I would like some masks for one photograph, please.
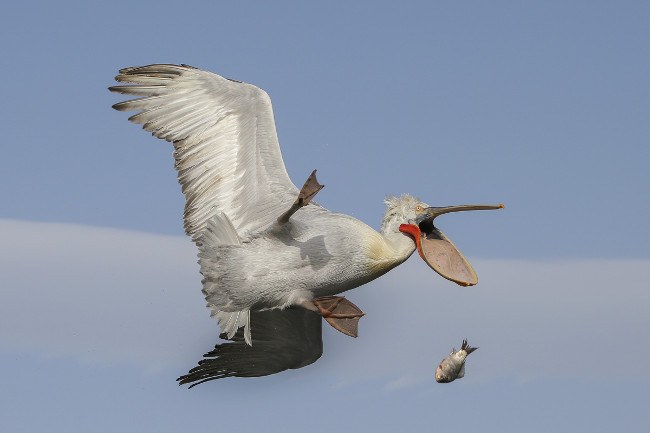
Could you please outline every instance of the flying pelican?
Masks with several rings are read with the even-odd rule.
[[[219,344],[186,375],[179,378],[178,382],[196,384],[228,376],[252,377],[272,374],[291,368],[299,368],[315,362],[322,354],[322,318],[339,331],[356,338],[358,320],[364,313],[350,301],[337,295],[373,280],[405,261],[416,249],[427,264],[442,276],[465,287],[478,282],[475,271],[450,240],[433,225],[433,219],[442,214],[461,211],[499,209],[504,205],[473,205],[432,207],[409,195],[387,198],[380,233],[353,217],[329,211],[311,200],[324,185],[318,184],[315,169],[300,190],[290,180],[282,159],[269,95],[259,88],[186,65],[155,64],[121,69],[115,80],[125,84],[109,87],[111,91],[139,97],[112,105],[118,111],[137,111],[129,119],[157,137],[173,143],[178,179],[185,197],[184,229],[197,246],[204,295],[227,343]]]

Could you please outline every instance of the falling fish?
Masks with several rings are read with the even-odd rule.
[[[477,349],[477,347],[470,347],[467,342],[467,340],[463,340],[461,348],[458,352],[453,347],[450,354],[442,360],[436,370],[435,378],[438,383],[448,383],[463,377],[465,373],[465,360],[468,355]]]

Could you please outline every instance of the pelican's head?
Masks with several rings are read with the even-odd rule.
[[[398,232],[400,224],[417,224],[416,219],[428,205],[420,200],[408,194],[397,196],[392,196],[385,199],[386,210],[382,222],[382,233],[394,232]]]
[[[462,211],[503,209],[504,205],[467,205],[440,207],[432,207],[410,195],[403,195],[399,197],[390,197],[386,199],[387,210],[382,223],[382,229],[384,233],[397,229],[413,238],[420,255],[428,265],[443,277],[463,286],[475,285],[478,281],[477,275],[469,262],[456,247],[434,224],[434,219],[443,214]]]

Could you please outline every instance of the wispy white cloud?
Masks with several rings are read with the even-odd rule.
[[[200,355],[214,343],[216,326],[210,319],[200,292],[200,276],[193,244],[186,238],[155,235],[120,230],[64,224],[37,223],[2,220],[0,224],[0,238],[4,239],[0,259],[0,273],[2,280],[0,295],[0,342],[3,346],[33,350],[52,356],[73,356],[87,362],[116,363],[135,363],[153,370],[175,366],[182,362],[192,365]]]
[[[650,260],[572,260],[536,262],[509,260],[474,260],[481,281],[477,287],[462,288],[440,278],[416,257],[380,279],[347,295],[368,314],[361,322],[359,339],[350,339],[325,326],[325,354],[316,366],[299,374],[329,374],[333,383],[383,379],[389,391],[432,379],[436,363],[464,338],[481,348],[469,358],[465,382],[490,380],[505,376],[524,381],[547,377],[569,376],[591,380],[607,376],[609,380],[650,379],[647,367],[650,349],[646,343],[649,326],[650,294],[643,284],[650,279]],[[33,351],[45,356],[71,356],[90,363],[132,363],[150,371],[172,369],[176,374],[190,367],[215,343],[217,328],[204,307],[194,245],[188,239],[85,226],[0,220],[0,237],[4,242],[0,255],[0,343],[5,349]],[[625,369],[611,368],[624,363]]]

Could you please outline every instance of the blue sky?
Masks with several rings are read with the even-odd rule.
[[[648,431],[650,304],[650,232],[647,228],[650,148],[650,31],[648,2],[329,2],[313,5],[284,2],[154,2],[128,3],[23,2],[5,6],[0,18],[0,35],[5,43],[2,59],[3,188],[0,225],[0,364],[7,377],[0,393],[1,431],[224,431],[323,431],[342,424],[361,431],[416,429],[445,430],[464,425],[480,431]],[[109,107],[120,99],[106,90],[119,68],[159,62],[189,64],[258,85],[271,94],[285,165],[297,185],[316,167],[325,186],[318,202],[378,227],[385,195],[409,192],[434,205],[503,201],[506,211],[444,217],[439,225],[474,264],[481,282],[474,288],[460,289],[433,274],[420,260],[412,259],[384,277],[348,294],[366,312],[357,341],[325,329],[325,355],[311,367],[267,378],[214,382],[188,391],[173,382],[215,343],[216,326],[204,307],[194,246],[182,235],[182,198],[174,173],[170,145],[147,135]],[[436,363],[465,337],[481,348],[469,359],[465,379],[445,386],[432,380]]]

